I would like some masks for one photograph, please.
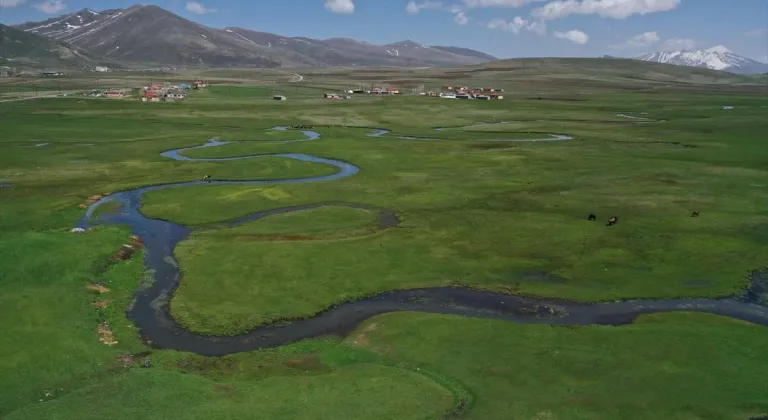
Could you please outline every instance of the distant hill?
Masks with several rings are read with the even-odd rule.
[[[12,27],[0,24],[0,61],[6,65],[15,67],[52,68],[62,67],[73,68],[91,68],[97,65],[116,65],[113,62],[69,44],[31,33]]]
[[[479,51],[466,48],[447,46],[431,46],[430,48],[464,56],[477,58],[477,59],[485,61],[489,61],[498,60],[498,58],[489,54],[484,53]]]
[[[706,50],[688,51],[661,52],[649,53],[634,57],[637,60],[647,61],[685,66],[704,68],[746,74],[760,74],[768,72],[768,64],[737,55],[721,45]]]
[[[351,39],[339,38],[320,40],[302,37],[291,37],[234,27],[222,29],[211,28],[188,20],[156,6],[137,5],[128,8],[99,11],[87,9],[39,22],[28,22],[15,27],[28,32],[71,44],[94,54],[126,63],[181,66],[237,67],[353,66],[449,66],[473,64],[495,59],[491,56],[474,50],[455,47],[428,47],[412,41],[407,41],[386,45],[376,45]]]

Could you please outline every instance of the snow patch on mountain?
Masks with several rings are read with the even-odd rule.
[[[763,63],[735,54],[722,45],[719,45],[708,49],[693,51],[658,52],[643,54],[633,58],[645,61],[694,67],[725,71],[736,73],[763,73],[768,72],[768,64]]]

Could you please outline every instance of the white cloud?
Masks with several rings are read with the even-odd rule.
[[[761,29],[757,29],[749,31],[744,33],[745,36],[754,37],[761,37],[768,36],[768,28],[759,28]]]
[[[35,5],[35,9],[47,14],[52,15],[56,14],[63,10],[67,7],[63,0],[46,0],[45,2],[39,3]]]
[[[541,7],[536,9],[532,12],[533,16],[543,19],[551,20],[564,18],[573,15],[586,15],[595,14],[605,18],[624,19],[636,14],[645,15],[645,14],[668,11],[676,9],[680,4],[682,0],[559,0],[547,4]]]
[[[443,4],[438,1],[426,1],[422,3],[417,3],[411,0],[406,7],[406,11],[410,14],[415,14],[419,13],[423,9],[443,9]]]
[[[355,5],[353,0],[325,0],[325,7],[334,13],[343,14],[353,14],[355,11]]]
[[[215,13],[217,10],[214,8],[207,8],[202,4],[198,2],[186,2],[186,10],[192,13],[198,14],[202,15],[210,13]]]
[[[407,13],[412,14],[417,14],[422,10],[441,10],[449,12],[455,15],[454,18],[454,22],[460,25],[466,25],[470,19],[464,12],[462,6],[457,4],[451,5],[445,5],[439,1],[427,0],[421,3],[417,3],[414,1],[410,1],[406,6]]]
[[[635,49],[646,48],[659,43],[661,39],[658,32],[647,32],[634,36],[621,44],[611,46],[614,48],[621,49]]]
[[[661,49],[663,51],[667,51],[694,50],[698,47],[698,43],[694,40],[689,38],[673,38],[669,39],[662,44]]]
[[[471,8],[479,7],[496,8],[515,8],[524,6],[531,3],[536,2],[547,1],[545,0],[462,0],[462,2],[466,7]]]
[[[568,40],[576,44],[583,45],[587,43],[590,37],[585,33],[579,30],[571,30],[566,32],[560,32],[558,31],[554,32],[555,37]]]
[[[12,8],[24,3],[25,3],[26,0],[0,0],[0,7]]]
[[[530,21],[519,16],[517,16],[511,21],[507,21],[503,19],[494,19],[487,23],[485,27],[492,29],[498,29],[511,32],[517,34],[524,30],[535,32],[542,35],[546,32],[546,26],[543,22],[537,21]]]

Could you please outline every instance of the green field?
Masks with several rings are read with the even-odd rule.
[[[768,142],[768,104],[758,80],[703,72],[633,75],[620,69],[595,70],[584,65],[590,80],[579,86],[553,68],[549,86],[539,73],[457,73],[457,83],[498,85],[508,90],[504,101],[453,101],[412,96],[323,101],[325,89],[366,80],[366,71],[344,75],[308,71],[310,84],[263,84],[231,69],[218,75],[243,81],[192,93],[184,103],[164,104],[67,98],[0,103],[0,139],[0,194],[0,419],[260,418],[267,419],[742,419],[768,414],[766,327],[704,314],[649,314],[630,326],[561,327],[407,312],[374,316],[347,337],[322,337],[267,350],[209,357],[150,347],[125,315],[135,291],[152,282],[141,253],[104,269],[105,261],[130,240],[128,227],[100,226],[82,235],[68,232],[86,211],[78,206],[90,196],[155,184],[198,180],[204,175],[227,180],[290,179],[333,174],[336,167],[275,156],[227,162],[177,162],[160,156],[166,150],[201,145],[215,137],[233,144],[187,151],[187,157],[210,158],[299,153],[354,163],[361,171],[348,179],[310,184],[189,186],[146,193],[140,212],[148,216],[199,228],[174,251],[184,277],[169,305],[174,318],[188,330],[205,335],[236,335],[276,320],[307,318],[334,305],[389,290],[455,285],[499,292],[593,302],[625,299],[728,296],[748,287],[748,272],[767,265]],[[327,206],[264,217],[230,229],[218,223],[260,211],[317,203]],[[349,203],[394,211],[400,224],[380,230],[375,212],[332,204]],[[381,77],[439,86],[449,80],[417,71]],[[299,130],[273,131],[271,126],[313,124],[320,140],[290,143],[274,142],[304,138]],[[550,133],[574,136],[571,142],[489,142],[545,137]],[[616,113],[642,114],[659,122],[639,124]],[[106,321],[116,344],[106,345],[98,325]],[[378,139],[366,136],[379,127],[393,132]],[[110,290],[102,295],[86,288],[93,281]],[[404,140],[397,136],[434,137],[448,141]],[[616,227],[604,226],[611,215],[620,218]],[[286,94],[287,102],[271,101],[272,94]],[[100,212],[120,212],[114,205]]]

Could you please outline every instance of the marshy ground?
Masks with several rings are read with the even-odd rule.
[[[307,317],[340,302],[388,290],[457,285],[493,291],[590,302],[637,298],[716,297],[735,294],[749,285],[749,271],[766,265],[767,145],[761,141],[768,115],[765,98],[743,92],[612,93],[609,89],[570,95],[581,100],[527,100],[539,94],[510,95],[504,102],[448,101],[428,98],[356,98],[350,101],[294,100],[276,104],[254,88],[213,87],[181,104],[142,104],[137,101],[45,99],[0,104],[0,139],[0,183],[14,186],[0,190],[0,295],[4,332],[0,340],[0,414],[4,418],[232,418],[442,418],[451,412],[465,419],[522,418],[746,418],[768,413],[768,400],[761,386],[768,371],[766,327],[711,315],[683,313],[647,315],[623,327],[525,325],[507,321],[407,312],[374,316],[347,337],[322,337],[277,348],[213,358],[149,347],[125,316],[135,290],[152,286],[139,249],[131,258],[102,268],[129,239],[128,229],[104,225],[81,235],[68,232],[85,212],[79,206],[91,196],[149,185],[199,180],[205,173],[216,179],[282,179],[330,175],[334,167],[281,158],[220,162],[176,162],[160,156],[161,151],[203,144],[209,139],[249,141],[184,153],[191,158],[216,158],[271,153],[302,153],[353,163],[361,169],[354,177],[318,184],[192,186],[145,193],[143,214],[192,227],[205,227],[259,211],[324,202],[357,203],[394,212],[401,224],[379,233],[375,214],[367,210],[331,206],[271,216],[233,228],[201,230],[179,244],[175,252],[184,277],[169,307],[174,318],[191,332],[232,336],[274,320]],[[271,126],[310,123],[323,137],[315,142],[273,143],[302,137],[299,131],[269,132]],[[560,133],[575,137],[572,141],[502,144],[484,140],[531,137],[529,133]],[[391,129],[379,139],[364,136],[371,130],[335,127],[340,125]],[[667,122],[641,124],[619,112]],[[441,137],[452,141],[405,140],[398,136]],[[604,226],[610,216],[620,217],[617,226]],[[505,123],[460,129],[474,123]],[[597,224],[585,220],[591,212],[598,216]],[[87,291],[92,283],[109,290]],[[116,205],[102,214],[121,212]],[[435,127],[457,127],[438,133]]]

